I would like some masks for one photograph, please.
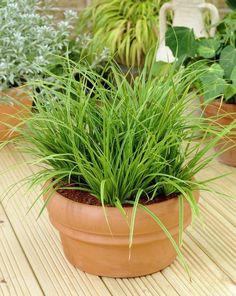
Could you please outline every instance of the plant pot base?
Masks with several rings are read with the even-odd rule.
[[[98,276],[101,276],[117,278],[125,278],[145,276],[155,273],[169,266],[176,258],[176,253],[171,244],[166,238],[161,242],[155,242],[149,245],[145,245],[145,251],[142,245],[131,249],[130,260],[129,257],[129,249],[127,245],[114,249],[112,246],[110,249],[101,245],[101,246],[83,243],[81,241],[77,241],[63,235],[61,235],[61,239],[65,256],[70,263],[75,267],[84,272]],[[146,258],[145,254],[149,254],[150,255]],[[96,254],[95,256],[91,256],[90,254]]]

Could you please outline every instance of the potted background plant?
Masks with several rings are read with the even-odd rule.
[[[215,118],[215,123],[219,125],[226,126],[236,121],[236,5],[235,1],[227,1],[233,11],[224,17],[224,18],[218,27],[218,40],[220,40],[221,45],[216,55],[214,63],[210,65],[208,73],[204,74],[201,79],[202,84],[205,95],[205,99],[207,104],[204,111],[205,116],[208,117]],[[219,156],[220,161],[228,165],[235,166],[236,168],[236,130],[233,130],[232,133],[220,141],[216,147],[217,150],[224,148],[225,152]]]
[[[20,124],[20,118],[28,115],[32,104],[26,85],[30,80],[35,79],[42,74],[42,68],[46,65],[50,63],[50,56],[53,54],[60,54],[65,47],[68,46],[71,23],[76,14],[70,11],[66,13],[64,20],[56,24],[52,16],[38,13],[41,2],[37,0],[2,0],[0,4],[0,114],[1,118],[0,131],[0,141],[8,139],[17,135],[13,131],[9,134],[9,126]]]
[[[191,223],[191,216],[199,216],[198,198],[200,190],[210,190],[209,180],[197,181],[193,177],[216,156],[207,154],[220,138],[229,131],[223,129],[217,137],[201,146],[201,142],[194,142],[196,130],[202,129],[206,136],[211,133],[211,128],[200,118],[190,125],[184,111],[187,102],[191,99],[188,90],[197,73],[187,70],[181,70],[176,74],[154,79],[146,75],[147,69],[136,79],[132,87],[125,78],[114,72],[115,83],[106,82],[110,88],[104,87],[98,74],[72,67],[67,78],[58,77],[55,81],[59,81],[66,91],[61,93],[46,85],[49,104],[44,106],[35,101],[38,112],[24,121],[27,129],[18,129],[24,141],[24,150],[34,156],[34,162],[40,164],[41,170],[32,176],[32,186],[45,183],[41,195],[35,198],[35,203],[42,194],[46,203],[42,209],[47,208],[51,222],[59,230],[65,255],[72,264],[84,271],[102,276],[123,277],[131,277],[149,274],[160,270],[171,264],[178,254],[182,264],[186,267],[186,263],[181,251],[183,230]],[[97,87],[92,90],[83,82],[88,80]],[[77,81],[74,76],[75,71],[86,78]],[[53,100],[56,94],[57,101]]]
[[[111,55],[114,55],[117,62],[121,64],[125,72],[131,67],[137,72],[138,68],[143,66],[146,59],[149,64],[152,62],[154,56],[159,34],[158,29],[158,16],[161,5],[167,1],[161,0],[154,1],[150,0],[139,1],[133,0],[116,0],[112,1],[108,0],[94,0],[90,6],[88,6],[82,14],[80,21],[80,30],[90,31],[93,37],[94,51],[96,51],[99,46],[107,47],[110,51]]]
[[[198,88],[201,95],[203,94],[203,111],[206,118],[211,118],[211,125],[213,120],[214,124],[222,127],[232,124],[236,119],[236,32],[236,5],[234,1],[227,2],[234,11],[225,16],[223,20],[217,25],[217,35],[213,38],[205,38],[195,39],[193,33],[190,29],[178,27],[169,29],[167,33],[167,43],[178,59],[179,64],[187,66],[198,61],[195,65],[203,72],[199,80],[194,86]],[[235,130],[232,130],[230,134],[219,142],[215,148],[216,150],[220,150],[224,148],[225,152],[219,155],[219,160],[224,163],[232,166],[236,166],[236,139]]]

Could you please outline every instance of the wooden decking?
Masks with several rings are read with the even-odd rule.
[[[0,295],[9,296],[27,295],[68,296],[72,295],[87,296],[106,296],[110,295],[119,296],[178,296],[225,296],[236,295],[236,199],[226,199],[222,196],[216,196],[211,193],[202,193],[200,202],[204,219],[204,226],[198,221],[186,231],[185,237],[184,254],[188,260],[192,276],[191,283],[177,260],[172,265],[161,272],[146,277],[134,279],[118,279],[102,278],[83,273],[77,270],[66,261],[63,254],[58,234],[49,223],[46,211],[37,219],[42,204],[40,200],[28,214],[27,212],[35,198],[38,189],[26,194],[26,189],[19,184],[13,197],[9,199],[4,199],[0,206]],[[33,173],[34,168],[24,164],[25,157],[15,150],[13,146],[8,146],[0,152],[0,172],[11,168],[8,172],[0,175],[0,194],[4,193],[10,185]],[[215,162],[200,174],[198,178],[212,177],[225,173],[233,173],[218,181],[214,186],[224,193],[236,196],[236,170]]]

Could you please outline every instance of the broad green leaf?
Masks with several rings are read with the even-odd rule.
[[[210,67],[209,68],[208,74],[211,75],[211,79],[214,80],[216,78],[223,78],[224,76],[224,71],[222,67],[218,64],[216,64],[218,63],[214,64]]]
[[[226,88],[228,84],[227,83],[223,78],[224,74],[223,70],[219,64],[213,64],[200,78],[203,87],[204,95],[204,100],[207,101],[213,100],[218,97],[219,97],[225,93]]]
[[[174,56],[175,56],[182,59],[188,57],[194,57],[196,53],[197,46],[197,42],[196,42],[193,30],[185,27],[171,27],[167,30],[166,35],[166,44],[172,51]]]
[[[225,77],[226,79],[230,79],[232,72],[236,65],[236,49],[231,45],[229,45],[223,49],[220,56],[220,66],[224,69]]]
[[[208,84],[210,88],[211,87],[210,84],[215,82],[216,79],[223,79],[224,75],[224,71],[220,65],[216,63],[217,64],[213,64],[211,67],[205,68],[207,69],[203,71],[205,72],[200,76],[200,79],[203,84]]]
[[[209,59],[215,57],[220,46],[221,45],[219,41],[215,39],[204,39],[206,38],[198,40],[198,46],[197,51],[198,53],[201,57]]]
[[[211,101],[215,99],[220,97],[220,96],[224,95],[226,89],[228,85],[226,81],[223,79],[219,78],[215,80],[213,84],[209,84],[205,83],[203,86],[204,90],[204,100],[207,101]]]
[[[229,85],[225,88],[224,96],[227,102],[228,99],[229,100],[235,96],[236,96],[236,85],[231,84],[227,84]]]

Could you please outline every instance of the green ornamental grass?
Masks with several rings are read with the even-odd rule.
[[[159,31],[158,27],[159,17],[159,11],[162,4],[167,1],[161,0],[110,0],[94,0],[91,5],[86,8],[79,21],[79,25],[80,29],[87,26],[86,30],[90,31],[94,37],[94,49],[96,50],[99,45],[108,47],[112,55],[114,54],[118,62],[129,67],[143,65],[146,58],[151,62],[159,39]],[[151,48],[151,55],[147,55]]]
[[[63,187],[67,188],[68,184],[74,184],[71,188],[89,192],[99,200],[104,209],[107,205],[115,207],[125,214],[125,204],[133,204],[133,213],[130,229],[130,247],[132,243],[136,209],[141,207],[156,221],[171,240],[182,262],[186,267],[185,262],[179,247],[161,221],[150,212],[144,204],[139,203],[140,197],[146,197],[147,202],[161,196],[178,195],[180,208],[180,245],[182,240],[183,222],[183,201],[187,200],[191,207],[194,217],[199,215],[199,208],[192,192],[198,189],[209,190],[209,180],[199,181],[193,178],[201,170],[215,157],[217,153],[209,154],[209,150],[233,127],[231,126],[219,132],[216,127],[211,127],[202,118],[198,118],[189,120],[189,115],[185,111],[194,94],[189,92],[191,82],[196,79],[197,73],[182,69],[175,74],[170,73],[166,76],[154,78],[147,74],[145,69],[140,77],[136,78],[132,85],[113,68],[114,78],[112,82],[106,81],[105,85],[102,77],[80,67],[69,65],[69,74],[64,77],[55,77],[61,87],[52,88],[49,82],[38,82],[34,87],[42,86],[47,94],[48,105],[44,106],[37,100],[34,101],[38,111],[25,121],[26,128],[19,128],[23,141],[23,149],[32,155],[34,164],[40,165],[41,170],[29,178],[32,187],[48,180],[52,181],[48,189]],[[199,141],[195,141],[199,130],[203,131],[203,138]],[[74,73],[80,73],[81,81],[75,81]],[[93,88],[88,88],[88,80],[92,83]],[[214,139],[207,140],[209,135],[214,135]]]

